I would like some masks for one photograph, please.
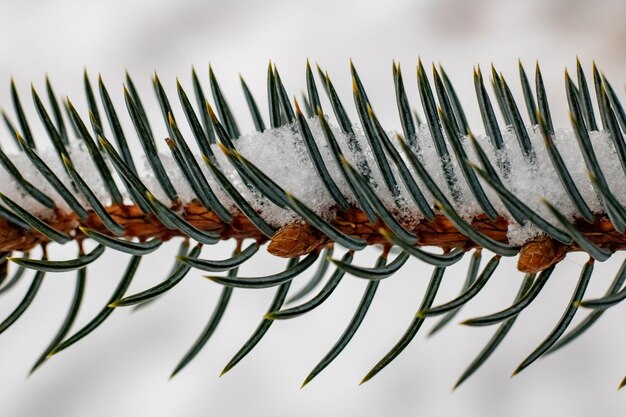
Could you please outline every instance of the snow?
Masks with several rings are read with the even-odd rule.
[[[317,213],[330,221],[335,214],[332,209],[335,204],[316,172],[296,124],[248,134],[236,139],[235,145],[239,152],[263,171],[285,190],[290,192]],[[570,219],[577,217],[577,212],[561,183],[546,151],[543,138],[538,128],[534,126],[526,128],[537,156],[531,160],[523,155],[513,132],[509,129],[502,132],[505,147],[497,153],[486,135],[478,135],[477,139],[497,169],[496,159],[505,156],[510,160],[510,171],[507,177],[500,175],[507,188],[532,209],[558,227],[559,225],[541,201],[544,197]],[[406,205],[398,211],[391,193],[387,190],[364,133],[355,125],[355,139],[364,151],[363,155],[355,155],[348,146],[346,137],[339,128],[331,124],[331,128],[345,156],[355,166],[360,158],[367,160],[372,172],[372,185],[376,194],[391,211],[409,225],[423,218],[407,192],[393,163],[392,168]],[[427,127],[422,125],[417,132],[415,150],[421,162],[464,219],[470,219],[482,212],[462,175],[450,144],[451,164],[458,179],[459,198],[455,201],[451,198],[432,139]],[[600,213],[603,209],[589,178],[587,169],[573,132],[566,129],[558,129],[553,138],[570,173],[582,196],[592,211]],[[214,144],[214,152],[222,170],[227,177],[267,222],[277,227],[300,219],[293,212],[279,208],[258,193],[247,188],[219,148]],[[623,186],[624,174],[609,134],[604,132],[590,132],[590,137],[601,167],[614,194],[622,204],[626,203],[626,190]],[[106,190],[83,143],[73,139],[70,143],[70,155],[78,171],[105,205],[108,200]],[[511,244],[520,245],[542,233],[533,224],[519,225],[511,217],[495,192],[481,179],[484,190],[498,213],[509,220],[508,238]],[[329,172],[341,192],[354,204],[354,198],[331,153],[318,120],[312,117],[308,123]],[[0,169],[0,191],[28,210],[45,218],[50,212],[22,190],[4,169]],[[23,153],[8,155],[25,178],[54,200],[62,208],[68,209],[67,205],[30,163]],[[183,203],[191,201],[194,195],[170,154],[160,154],[161,159],[180,198]],[[167,201],[144,156],[137,166],[147,187],[160,199]],[[38,153],[71,189],[71,183],[55,153],[50,148]],[[199,162],[211,187],[226,207],[235,210],[234,203],[221,189],[198,156]],[[434,206],[434,199],[412,168],[401,149],[401,154],[427,199]],[[463,138],[462,142],[470,160],[478,165],[480,163],[468,138]],[[394,145],[399,148],[394,131],[387,134]],[[123,186],[117,177],[121,191]]]

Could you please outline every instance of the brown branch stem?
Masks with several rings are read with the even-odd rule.
[[[304,255],[331,243],[330,239],[312,226],[302,222],[291,223],[280,228],[271,240],[266,237],[240,212],[235,212],[231,221],[227,224],[221,221],[214,213],[197,202],[173,207],[185,220],[200,230],[214,232],[224,240],[250,238],[262,243],[270,240],[267,250],[273,255],[286,258]],[[183,236],[179,231],[167,229],[153,214],[144,214],[136,205],[111,205],[106,208],[113,219],[126,228],[124,237],[141,239],[158,238],[165,241],[177,236]],[[458,231],[444,215],[437,215],[432,222],[424,221],[404,226],[419,237],[417,246],[439,247],[445,252],[458,248],[465,250],[479,247],[476,243]],[[568,252],[582,250],[576,244],[565,245],[544,235],[524,244],[518,258],[518,269],[522,272],[538,272],[562,260]],[[344,211],[338,210],[331,224],[345,234],[366,240],[369,245],[390,243],[378,232],[383,224],[370,222],[362,211],[355,207]],[[43,235],[32,229],[24,229],[0,217],[0,252],[27,251],[48,241]],[[575,222],[576,227],[590,240],[600,247],[614,251],[626,249],[626,236],[616,232],[607,217],[599,217],[593,224],[580,221]],[[56,209],[51,217],[44,220],[52,227],[73,237],[79,241],[85,238],[78,228],[82,226],[104,233],[109,233],[93,211],[83,222],[74,214]],[[493,222],[484,215],[478,215],[472,221],[472,226],[479,232],[499,242],[507,243],[508,221],[502,217]]]

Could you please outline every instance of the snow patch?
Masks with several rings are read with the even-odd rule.
[[[234,142],[238,151],[282,187],[324,218],[331,220],[336,215],[332,208],[335,204],[315,170],[296,124],[244,135]],[[561,183],[547,152],[542,135],[536,126],[526,128],[537,157],[531,160],[523,155],[514,133],[509,129],[502,132],[505,147],[497,152],[486,135],[476,137],[497,170],[497,159],[507,158],[510,162],[510,170],[506,176],[500,171],[500,176],[507,188],[533,210],[556,226],[561,227],[541,201],[545,197],[569,219],[580,217]],[[371,183],[377,196],[407,225],[424,219],[413,202],[399,176],[396,167],[390,163],[406,205],[399,211],[384,181],[363,131],[356,126],[354,139],[360,146],[363,154],[356,154],[348,145],[348,137],[335,125],[332,130],[346,158],[354,165],[365,160],[371,169]],[[463,218],[470,219],[482,212],[462,174],[452,149],[448,143],[451,159],[449,163],[458,180],[458,195],[455,201],[450,192],[432,139],[427,127],[422,124],[415,138],[414,150],[434,180]],[[604,210],[593,187],[575,136],[571,130],[559,129],[554,133],[554,141],[578,189],[592,211],[599,213]],[[279,208],[257,192],[249,189],[216,145],[212,147],[222,171],[249,203],[272,225],[278,227],[300,219],[293,212]],[[590,137],[599,162],[611,189],[620,203],[626,203],[626,187],[623,187],[624,173],[609,134],[605,132],[591,132]],[[72,139],[69,146],[69,152],[75,167],[103,203],[108,204],[110,200],[102,181],[82,141]],[[355,203],[354,197],[333,156],[317,119],[312,117],[308,123],[330,175],[349,202]],[[540,230],[532,224],[519,225],[510,215],[497,195],[486,182],[480,179],[486,194],[498,213],[509,220],[508,237],[512,245],[519,245],[541,234]],[[49,211],[24,191],[3,167],[0,171],[0,191],[29,211],[43,217],[49,216]],[[32,165],[24,153],[8,155],[25,178],[65,209],[69,208],[47,181]],[[183,204],[192,201],[194,194],[170,154],[161,153],[160,158]],[[139,173],[148,188],[162,201],[168,201],[145,157],[138,158]],[[38,153],[72,191],[72,184],[55,152],[50,148]],[[199,156],[198,161],[211,187],[226,207],[235,210],[234,203],[219,186]],[[388,132],[388,136],[399,151],[431,206],[435,201],[414,171],[398,144],[395,132]],[[481,165],[468,138],[463,138],[462,143],[471,161]],[[117,182],[123,191],[122,183],[116,175]],[[86,201],[79,197],[80,201],[88,207]]]

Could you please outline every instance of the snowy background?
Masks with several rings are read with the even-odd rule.
[[[304,390],[299,391],[301,381],[341,334],[362,294],[365,282],[347,277],[327,303],[318,310],[298,319],[276,323],[258,347],[228,374],[218,380],[219,371],[253,331],[274,293],[236,290],[225,317],[210,343],[189,367],[171,381],[166,378],[208,320],[220,289],[192,272],[179,287],[142,312],[118,311],[92,335],[54,358],[28,379],[27,371],[60,326],[72,296],[74,276],[48,276],[30,310],[0,338],[0,415],[15,416],[200,416],[424,415],[431,416],[623,415],[625,394],[614,389],[626,372],[626,335],[623,331],[624,306],[613,308],[580,340],[511,379],[510,373],[540,342],[558,320],[569,299],[585,257],[569,256],[488,363],[458,390],[450,393],[453,383],[490,337],[494,328],[469,329],[454,325],[427,341],[423,331],[396,361],[363,387],[357,382],[403,333],[418,307],[431,270],[415,260],[393,279],[383,282],[360,331],[339,358]],[[303,88],[306,57],[328,69],[343,100],[352,103],[348,58],[354,59],[378,115],[387,128],[399,128],[391,74],[392,58],[402,63],[411,103],[419,103],[413,71],[418,58],[442,63],[455,84],[475,131],[481,128],[471,76],[472,65],[494,63],[521,95],[516,79],[518,57],[530,72],[536,59],[540,60],[557,126],[567,126],[563,76],[564,66],[573,70],[577,54],[588,70],[594,58],[623,98],[626,62],[626,3],[622,1],[454,1],[340,2],[155,0],[150,2],[110,1],[97,4],[75,1],[0,0],[0,106],[10,110],[9,79],[14,76],[33,125],[39,126],[29,96],[30,81],[42,92],[46,72],[60,94],[67,94],[83,112],[82,71],[86,66],[94,81],[100,71],[118,107],[123,108],[121,88],[125,68],[129,70],[149,107],[153,122],[165,136],[149,79],[155,69],[169,92],[175,96],[175,76],[188,88],[193,64],[208,84],[207,68],[210,61],[244,131],[252,129],[237,75],[241,72],[265,110],[265,71],[269,58],[276,62],[290,94],[300,94]],[[90,273],[86,297],[76,327],[85,323],[105,304],[125,267],[125,257],[105,253]],[[512,302],[522,277],[508,259],[482,293],[461,312],[459,319],[494,311]],[[170,245],[144,261],[131,293],[161,281],[170,268],[176,245]],[[624,258],[620,254],[597,267],[587,295],[601,295]],[[450,269],[437,300],[443,302],[456,294],[464,278],[465,262]],[[249,275],[274,272],[283,265],[264,254],[244,269]],[[7,314],[30,285],[27,280],[1,300],[0,314]],[[226,257],[233,245],[228,243],[203,251],[214,258]],[[59,258],[71,256],[73,249],[57,248],[51,254]],[[371,262],[372,252],[357,255],[361,264]],[[1,144],[9,143],[7,132],[2,132]]]

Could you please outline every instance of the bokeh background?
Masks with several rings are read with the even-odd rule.
[[[359,388],[358,381],[402,334],[419,306],[431,269],[415,261],[381,286],[363,326],[341,356],[303,391],[299,389],[301,381],[341,334],[361,296],[366,283],[347,277],[324,307],[299,319],[276,323],[259,346],[230,373],[218,379],[219,371],[253,331],[272,298],[273,291],[235,291],[229,309],[210,343],[189,367],[170,382],[167,376],[205,325],[219,294],[219,288],[192,272],[177,288],[143,311],[119,310],[92,335],[48,362],[29,379],[26,372],[56,332],[69,306],[74,284],[72,274],[47,277],[34,303],[18,323],[0,337],[0,416],[302,416],[343,415],[434,416],[623,415],[626,397],[615,389],[626,372],[624,306],[614,308],[576,343],[537,363],[513,379],[508,375],[553,327],[567,303],[586,257],[574,254],[564,261],[535,303],[520,317],[510,335],[486,365],[457,391],[449,392],[454,382],[490,337],[495,328],[468,329],[454,324],[428,341],[422,332],[398,359],[373,380]],[[557,124],[567,126],[563,76],[564,67],[573,69],[577,55],[588,70],[594,58],[623,97],[626,65],[626,1],[532,0],[522,2],[487,0],[376,1],[340,2],[164,0],[91,2],[64,0],[0,0],[0,106],[11,111],[8,82],[14,76],[33,125],[39,125],[29,97],[30,82],[43,91],[45,74],[49,75],[58,93],[68,95],[83,112],[82,71],[86,67],[94,80],[100,72],[121,109],[124,68],[129,70],[143,94],[155,126],[165,135],[149,80],[155,69],[173,96],[176,76],[189,88],[191,65],[195,65],[208,88],[207,65],[211,62],[244,131],[252,129],[237,75],[243,74],[265,110],[265,71],[269,59],[276,62],[290,95],[304,90],[304,68],[307,57],[328,69],[344,101],[352,103],[348,59],[354,59],[378,115],[388,128],[399,128],[390,69],[393,58],[402,64],[411,102],[419,105],[413,72],[418,58],[443,64],[455,84],[474,130],[482,131],[471,76],[472,65],[495,63],[521,96],[516,78],[518,57],[531,73],[536,59],[540,61]],[[86,298],[76,326],[86,323],[106,302],[125,267],[126,256],[105,254],[90,271]],[[522,279],[512,260],[505,260],[498,276],[464,309],[459,319],[494,311],[510,304]],[[170,245],[145,260],[130,292],[158,283],[171,267],[176,245]],[[619,254],[597,267],[588,295],[602,294],[624,258]],[[465,262],[450,269],[437,300],[442,302],[456,295],[464,279]],[[243,270],[251,275],[275,272],[285,264],[262,254]],[[28,279],[1,300],[0,314],[7,314],[28,288]],[[203,251],[216,259],[229,255],[231,242]],[[74,249],[54,248],[53,256],[70,257]],[[361,263],[371,262],[373,251],[357,256]],[[9,143],[8,132],[2,131],[2,144]]]

